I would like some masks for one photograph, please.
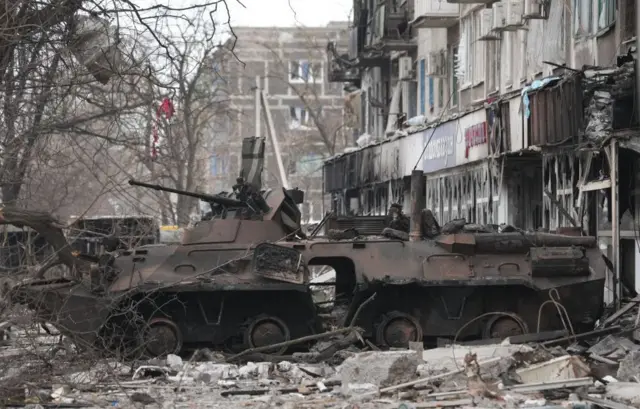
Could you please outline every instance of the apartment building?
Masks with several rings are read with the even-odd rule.
[[[415,168],[425,171],[426,203],[441,223],[457,218],[478,223],[512,224],[522,228],[583,232],[596,235],[612,260],[618,283],[630,291],[640,291],[640,276],[635,271],[640,262],[637,222],[640,218],[640,201],[634,200],[640,178],[637,108],[635,100],[635,2],[630,0],[491,0],[354,0],[355,13],[348,49],[328,55],[330,75],[335,81],[348,82],[352,91],[345,99],[358,116],[358,148],[338,155],[324,163],[325,190],[335,213],[385,214],[391,202],[403,202],[408,211],[409,177]]]
[[[303,223],[318,222],[322,216],[322,161],[340,151],[354,139],[349,128],[344,126],[344,93],[342,84],[330,82],[326,74],[326,44],[330,41],[346,48],[348,41],[348,22],[333,22],[324,27],[280,27],[276,28],[234,27],[233,32],[236,38],[231,38],[219,49],[214,57],[215,86],[224,87],[227,91],[219,103],[227,104],[227,110],[215,119],[215,142],[210,161],[209,178],[211,191],[229,191],[239,173],[242,138],[259,135],[266,138],[265,161],[262,184],[271,189],[280,186],[279,173],[272,144],[269,138],[265,112],[256,105],[256,83],[265,90],[289,185],[305,190],[305,202],[301,207]],[[260,119],[255,115],[260,111]]]

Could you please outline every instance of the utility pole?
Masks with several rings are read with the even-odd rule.
[[[273,147],[278,168],[281,183],[284,188],[288,190],[289,186],[288,181],[282,159],[279,143],[275,132],[275,128],[269,104],[266,93],[261,87],[261,78],[256,75],[255,102],[255,136],[260,138],[261,132],[261,113],[264,113],[267,124],[267,132]],[[265,159],[265,168],[269,169],[267,162]]]
[[[255,79],[256,83],[255,92],[255,135],[253,135],[257,138],[261,137],[261,80],[260,76],[256,76]]]

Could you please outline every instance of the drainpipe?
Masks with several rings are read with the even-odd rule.
[[[424,172],[421,170],[413,170],[411,175],[410,208],[410,241],[417,241],[421,240],[421,222],[422,210],[426,207],[426,202],[424,176]]]

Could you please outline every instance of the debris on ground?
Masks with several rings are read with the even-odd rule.
[[[89,358],[82,352],[64,349],[51,353],[62,342],[59,334],[37,327],[22,329],[12,326],[7,345],[0,348],[0,405],[16,407],[61,407],[214,408],[279,407],[287,408],[373,408],[410,409],[442,407],[453,408],[593,408],[597,407],[617,409],[640,407],[640,345],[635,337],[638,326],[638,300],[634,299],[617,312],[602,320],[595,330],[584,334],[561,332],[502,340],[488,344],[454,344],[422,350],[422,345],[412,345],[411,349],[382,351],[373,349],[359,338],[360,330],[346,330],[327,337],[318,337],[310,352],[281,357],[266,355],[261,351],[232,356],[206,350],[198,351],[190,357],[169,355],[165,358],[123,363],[123,359]],[[265,355],[269,360],[248,360]],[[525,343],[526,338],[540,341]]]

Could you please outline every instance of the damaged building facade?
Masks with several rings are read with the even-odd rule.
[[[385,215],[391,203],[398,202],[409,210],[410,176],[413,169],[424,170],[427,206],[441,223],[460,217],[472,223],[514,225],[524,229],[595,235],[613,265],[610,286],[612,297],[624,290],[633,293],[640,291],[640,247],[637,225],[640,204],[634,200],[640,185],[636,110],[634,106],[635,74],[635,1],[583,0],[542,2],[534,0],[468,1],[450,0],[354,0],[354,18],[349,49],[328,53],[329,79],[346,85],[345,105],[358,129],[354,147],[324,163],[325,208],[341,215]]]

